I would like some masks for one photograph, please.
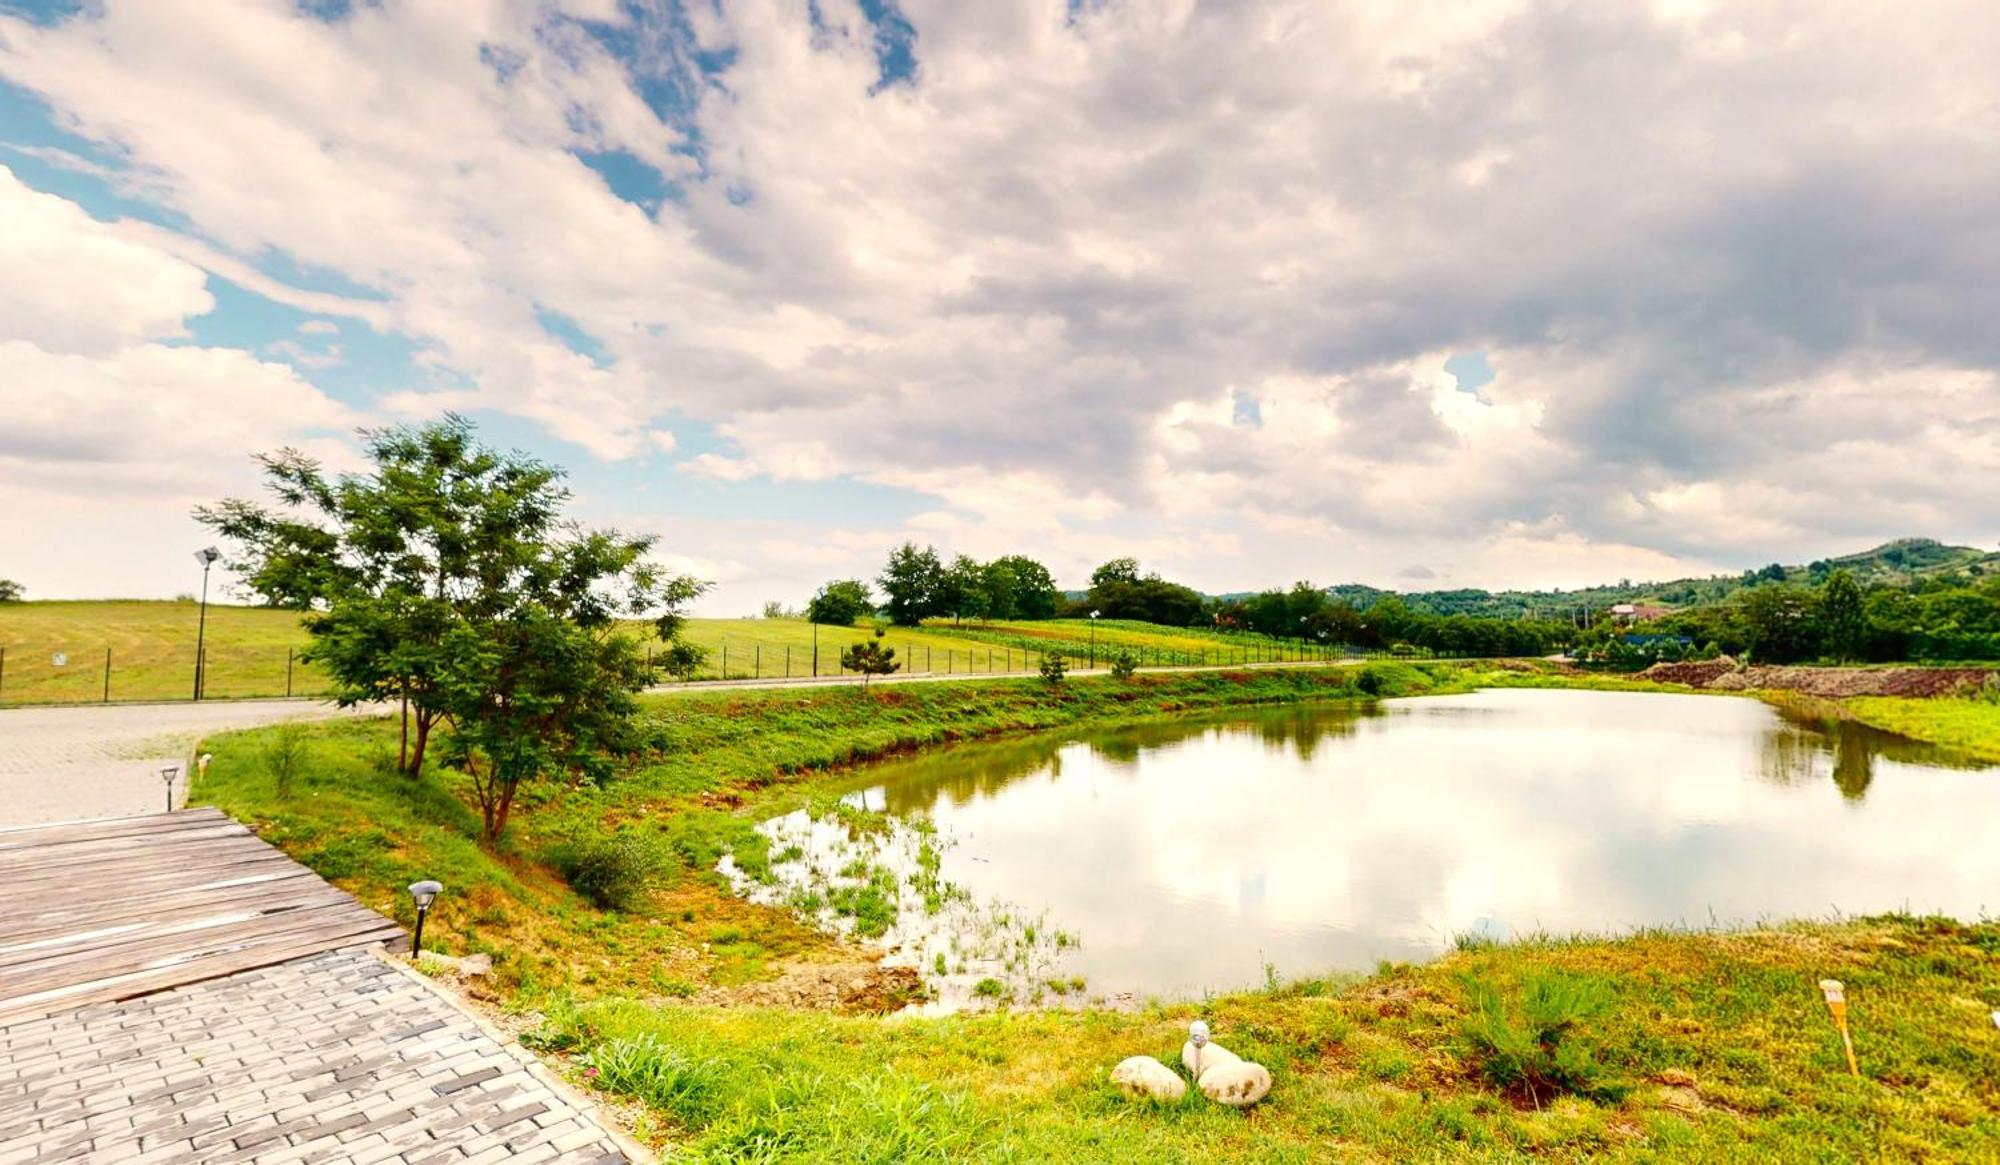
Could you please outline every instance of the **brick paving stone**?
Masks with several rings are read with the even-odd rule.
[[[342,1161],[390,1163],[549,1160],[570,1163],[626,1160],[617,1142],[586,1109],[545,1083],[525,1051],[502,1042],[430,988],[365,951],[318,955],[119,1004],[93,1005],[0,1028],[0,1163],[54,1160],[268,1162]]]

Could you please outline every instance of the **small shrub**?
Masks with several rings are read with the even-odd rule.
[[[1463,1029],[1471,1061],[1483,1076],[1498,1088],[1522,1091],[1537,1105],[1564,1092],[1595,1098],[1614,1098],[1622,1089],[1605,1079],[1603,1070],[1588,1049],[1571,1039],[1580,1024],[1607,1011],[1612,997],[1604,982],[1555,972],[1533,971],[1510,990],[1487,979],[1469,978],[1464,982],[1471,1010]]]
[[[972,989],[973,996],[999,1001],[1010,995],[1006,984],[997,978],[987,977],[979,980]]]
[[[266,765],[274,777],[276,792],[280,798],[289,797],[296,777],[304,762],[308,732],[304,725],[294,722],[278,724],[265,754]]]
[[[649,840],[630,830],[608,836],[575,839],[558,844],[545,857],[577,893],[600,908],[629,911],[661,884],[664,869],[659,852]]]
[[[1067,675],[1067,665],[1063,656],[1058,653],[1046,653],[1041,658],[1038,669],[1042,679],[1053,688],[1065,683]]]
[[[696,1130],[709,1124],[722,1109],[727,1081],[716,1063],[689,1055],[649,1033],[637,1036],[611,1040],[581,1058],[587,1070],[594,1070],[593,1081],[598,1087],[634,1097],[668,1113],[683,1126]]]
[[[1372,697],[1380,696],[1385,688],[1385,682],[1382,674],[1372,667],[1364,667],[1356,678],[1355,685],[1358,690],[1364,694]]]
[[[1110,674],[1115,678],[1121,680],[1128,680],[1132,678],[1137,668],[1137,658],[1129,651],[1121,651],[1112,656],[1110,663]]]

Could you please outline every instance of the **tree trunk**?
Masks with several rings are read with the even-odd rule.
[[[496,771],[493,778],[492,795],[481,799],[486,839],[489,843],[497,843],[506,828],[514,794],[518,786],[516,782],[504,781]]]
[[[421,774],[429,736],[438,716],[436,712],[424,710],[420,705],[417,715],[417,732],[414,748],[409,757],[405,770],[406,775],[413,779],[418,778]]]

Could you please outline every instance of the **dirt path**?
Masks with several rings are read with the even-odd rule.
[[[293,700],[36,707],[0,710],[0,827],[157,812],[167,804],[161,768],[186,765],[195,742],[208,733],[264,725],[288,720],[371,714],[374,708],[344,710],[330,704]],[[175,804],[185,801],[188,774],[182,770],[174,784]]]

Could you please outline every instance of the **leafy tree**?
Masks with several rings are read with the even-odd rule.
[[[1003,579],[1009,596],[1003,612],[996,608],[991,617],[1038,620],[1054,617],[1060,604],[1062,596],[1047,568],[1040,562],[1022,555],[1009,555],[997,559],[987,565],[989,592]]]
[[[1137,657],[1129,650],[1119,650],[1111,657],[1109,670],[1112,677],[1121,680],[1128,680],[1132,678],[1138,666]]]
[[[970,556],[958,555],[943,572],[934,596],[933,614],[950,615],[957,623],[965,618],[984,619],[990,616],[991,601],[983,568]]]
[[[1134,584],[1140,581],[1139,565],[1136,559],[1131,557],[1122,557],[1109,560],[1095,569],[1090,577],[1090,585],[1093,590],[1108,584]]]
[[[1806,589],[1788,583],[1755,587],[1747,592],[1737,606],[1746,626],[1748,647],[1757,661],[1767,663],[1792,663],[1813,657],[1817,652],[1819,640],[1816,618],[1816,594]]]
[[[913,543],[906,542],[892,552],[882,574],[876,579],[885,596],[882,606],[893,623],[903,626],[916,626],[927,616],[938,613],[937,603],[943,582],[944,570],[934,548],[927,546],[920,551]]]
[[[873,607],[868,585],[860,580],[835,580],[825,584],[814,594],[807,607],[807,618],[811,623],[839,626],[850,626],[865,615],[872,613]]]
[[[863,679],[863,693],[867,692],[871,676],[892,674],[902,666],[895,658],[895,650],[883,645],[884,631],[878,627],[875,631],[873,639],[859,642],[845,649],[841,656],[841,666],[860,674]]]
[[[979,567],[979,585],[984,618],[999,620],[1018,618],[1017,584],[1012,561],[1002,557]]]
[[[705,588],[694,580],[665,573],[645,560],[654,540],[583,531],[561,519],[567,494],[560,470],[517,453],[501,453],[479,444],[469,421],[454,416],[422,426],[363,431],[370,471],[331,477],[312,459],[291,448],[259,457],[276,508],[234,498],[196,511],[197,518],[232,542],[231,568],[268,604],[306,611],[303,623],[312,641],[304,658],[323,667],[341,704],[400,699],[407,710],[402,766],[411,777],[420,774],[431,732],[449,716],[474,748],[490,731],[470,722],[488,706],[471,697],[481,684],[508,714],[526,716],[562,686],[542,672],[552,666],[583,667],[578,658],[552,660],[530,649],[537,645],[587,656],[611,687],[642,685],[648,677],[627,667],[636,644],[612,633],[616,614],[657,614],[653,629],[668,645],[654,666],[684,676],[700,664],[701,652],[678,638],[682,608]],[[610,645],[589,649],[539,625],[546,620],[573,626]],[[507,756],[507,772],[519,777],[524,757]],[[582,723],[576,740],[593,739],[603,733]],[[558,739],[550,753],[574,754]]]
[[[1039,662],[1038,669],[1041,678],[1052,688],[1058,688],[1067,680],[1067,664],[1063,655],[1058,652],[1048,652],[1043,654]]]
[[[0,577],[0,602],[18,602],[23,600],[25,596],[25,588],[17,582]]]
[[[1859,659],[1869,636],[1864,594],[1850,572],[1843,569],[1831,573],[1821,591],[1818,604],[1818,618],[1822,642],[1826,654],[1839,661]]]

